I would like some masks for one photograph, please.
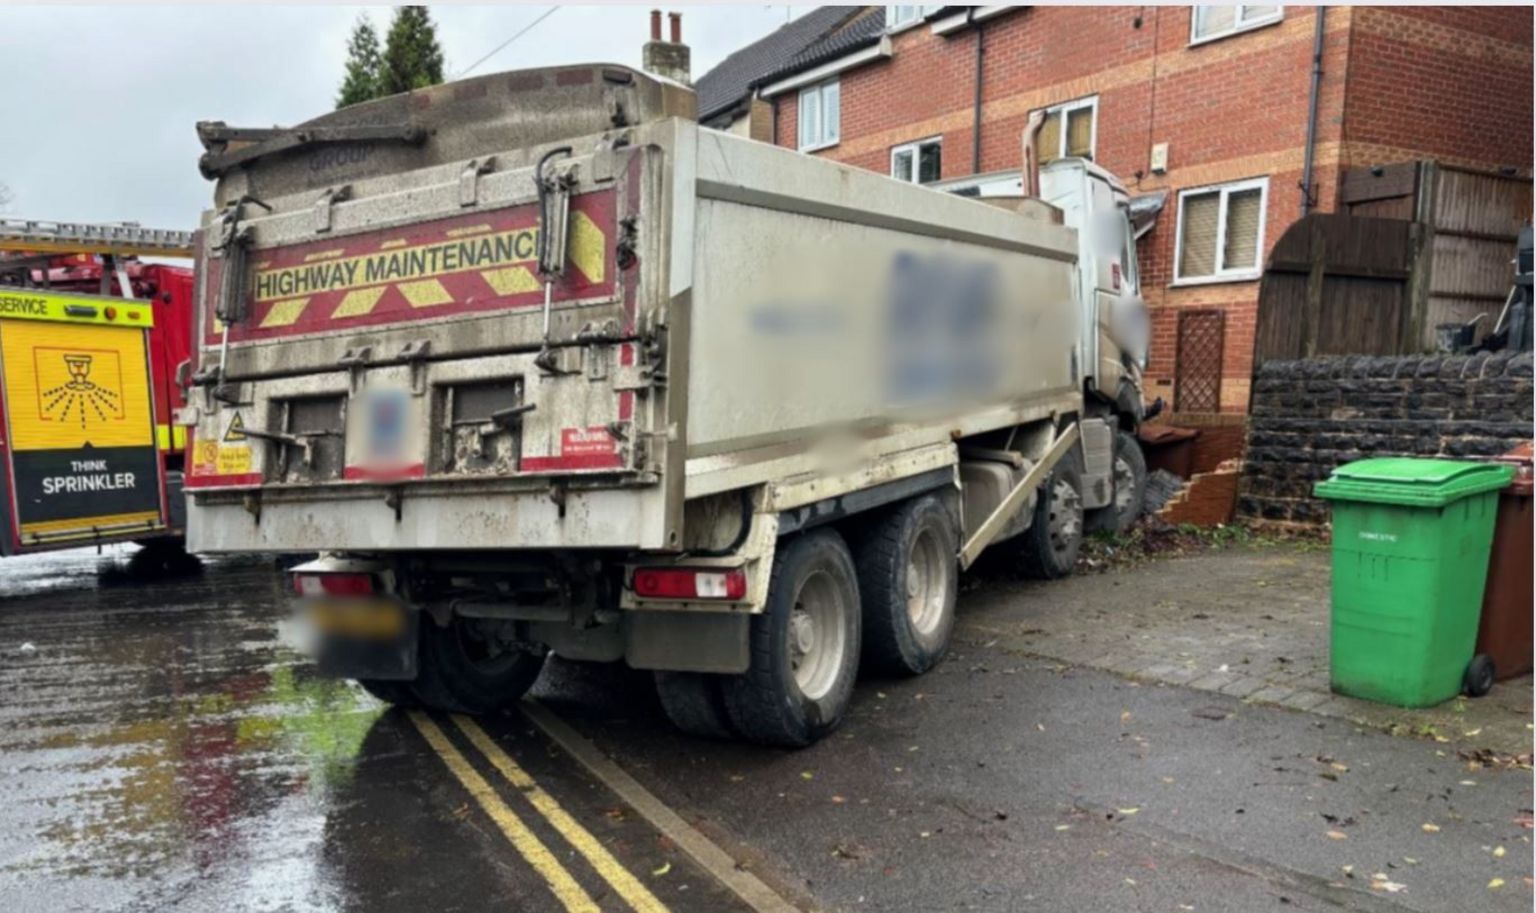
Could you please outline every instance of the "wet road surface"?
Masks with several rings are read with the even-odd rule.
[[[1182,688],[1147,686],[1003,651],[987,641],[964,596],[955,654],[924,679],[862,682],[847,726],[821,745],[796,753],[690,740],[667,729],[643,674],[554,662],[536,690],[540,705],[618,761],[640,784],[795,907],[831,910],[1514,910],[1531,908],[1530,771],[1475,769],[1443,747]],[[525,713],[477,721],[387,710],[352,685],[317,678],[283,641],[281,579],[266,565],[220,563],[195,580],[98,589],[79,558],[59,558],[61,575],[30,564],[0,588],[0,910],[669,910],[685,913],[750,909],[632,805],[561,749]],[[1049,587],[1024,586],[1012,612],[1049,597]]]

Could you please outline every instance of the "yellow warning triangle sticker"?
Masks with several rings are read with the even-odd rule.
[[[222,440],[226,442],[245,441],[248,437],[243,433],[244,423],[241,413],[237,411],[234,415]]]

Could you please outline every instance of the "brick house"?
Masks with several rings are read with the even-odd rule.
[[[1165,201],[1155,226],[1140,241],[1142,285],[1154,318],[1148,396],[1162,396],[1180,413],[1245,412],[1248,406],[1259,277],[1270,247],[1306,210],[1334,211],[1341,177],[1347,169],[1421,160],[1529,176],[1532,168],[1532,9],[1513,7],[993,7],[873,6],[823,17],[794,36],[800,49],[763,71],[763,56],[747,55],[763,72],[735,73],[731,100],[712,100],[710,113],[759,111],[752,133],[802,151],[963,193],[1017,192],[1021,129],[1032,110],[1050,112],[1040,138],[1042,156],[1083,153],[1121,177],[1133,194]],[[701,79],[723,85],[731,60]]]

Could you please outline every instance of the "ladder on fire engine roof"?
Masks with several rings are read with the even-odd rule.
[[[193,233],[188,231],[143,228],[135,223],[75,223],[26,220],[0,219],[0,266],[26,271],[41,266],[46,276],[48,258],[64,254],[97,255],[102,261],[101,294],[108,295],[110,286],[109,276],[116,276],[120,294],[127,299],[134,296],[122,258],[129,256],[153,256],[190,259],[193,255]]]
[[[193,234],[188,231],[145,228],[133,223],[74,223],[28,220],[0,219],[0,252],[59,254],[93,254],[107,256],[154,256],[178,258],[191,258],[193,254]]]

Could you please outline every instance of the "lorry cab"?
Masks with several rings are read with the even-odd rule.
[[[1086,384],[1114,400],[1128,371],[1144,369],[1149,334],[1146,307],[1140,291],[1134,228],[1130,217],[1129,194],[1117,178],[1097,164],[1082,158],[1058,158],[1040,169],[1040,197],[1061,211],[1064,223],[1078,232],[1079,260],[1079,302],[1083,309],[1079,344]]]

